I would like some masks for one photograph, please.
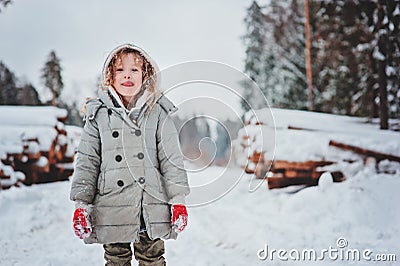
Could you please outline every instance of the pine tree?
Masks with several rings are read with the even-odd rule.
[[[39,96],[36,90],[32,85],[33,84],[26,84],[19,88],[18,87],[17,99],[18,105],[29,105],[34,106],[41,105],[41,100],[40,102]]]
[[[52,95],[52,97],[50,101],[50,105],[55,106],[59,104],[58,99],[60,95],[63,88],[63,83],[61,73],[62,68],[61,68],[59,59],[56,55],[55,51],[51,51],[45,64],[45,65],[42,70],[42,76],[41,76],[44,84],[50,91]]]
[[[322,91],[321,95],[331,95],[335,97],[332,110],[338,112],[355,115],[368,115],[375,118],[379,113],[381,122],[381,128],[388,128],[388,115],[394,117],[399,116],[400,60],[399,38],[400,2],[396,1],[368,1],[343,0],[339,1],[322,1],[319,12],[318,33],[320,40],[319,47],[321,47],[319,61],[321,67],[320,88],[334,87],[333,92]],[[321,101],[325,107],[331,105],[326,101]],[[376,103],[379,102],[379,112]]]
[[[400,30],[399,26],[400,20],[400,2],[396,1],[378,1],[376,7],[376,11],[374,15],[375,26],[374,28],[376,44],[374,51],[374,58],[377,62],[379,93],[379,103],[380,125],[381,129],[388,129],[388,122],[389,114],[396,116],[400,116],[400,107],[399,103],[400,93],[400,39],[399,41]]]
[[[267,40],[265,49],[264,62],[264,81],[266,94],[273,106],[303,109],[307,107],[307,89],[305,69],[305,56],[304,52],[305,46],[303,5],[299,5],[298,0],[286,0],[284,1],[273,1],[266,7],[265,11],[264,20],[266,24],[266,32]]]
[[[283,97],[281,101],[283,106],[286,107],[298,109],[307,109],[307,84],[305,66],[305,43],[304,10],[303,6],[298,4],[297,0],[292,0],[290,4],[290,8],[285,10],[287,14],[285,14],[285,21],[279,26],[284,26],[284,29],[282,29],[283,35],[277,39],[277,43],[282,50],[282,59],[284,63],[281,70],[284,75],[284,83],[286,86]]]
[[[5,8],[10,4],[13,2],[10,0],[0,0],[0,6],[3,6]],[[0,12],[1,14],[2,10],[0,7]]]
[[[1,62],[0,63],[0,104],[5,105],[16,105],[17,103],[17,94],[16,79],[14,74]]]
[[[251,80],[255,82],[264,94],[266,97],[265,85],[263,81],[262,76],[264,69],[263,63],[265,43],[265,24],[264,15],[261,8],[254,0],[252,4],[247,10],[247,14],[245,20],[247,31],[243,38],[244,43],[246,47],[246,54],[244,70],[245,74],[247,74]],[[241,102],[242,107],[246,112],[251,108],[256,109],[265,107],[264,102],[260,100],[259,94],[257,86],[248,81],[243,81],[242,85],[244,89],[243,95],[243,99]]]
[[[316,99],[316,110],[327,112],[331,112],[345,114],[351,114],[352,110],[352,97],[357,93],[357,81],[355,78],[357,75],[357,65],[355,62],[355,57],[352,40],[354,30],[354,13],[352,16],[349,11],[354,11],[355,5],[354,1],[340,1],[336,2],[322,1],[319,12],[318,25],[316,32],[318,39],[318,47],[320,47],[316,61],[318,67],[317,71],[318,75],[315,80],[318,91]]]

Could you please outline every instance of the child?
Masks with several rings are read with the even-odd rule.
[[[154,61],[142,49],[130,44],[125,44],[116,48],[110,53],[103,66],[103,88],[99,92],[99,99],[92,99],[87,102],[85,124],[78,151],[71,189],[70,197],[76,204],[73,221],[75,234],[86,243],[102,243],[105,251],[104,257],[107,265],[131,265],[132,253],[130,243],[134,242],[134,255],[141,265],[165,265],[163,239],[176,239],[178,234],[187,226],[187,211],[183,200],[189,193],[187,177],[179,147],[178,134],[169,115],[177,109],[165,96],[159,93],[157,73],[158,68]]]

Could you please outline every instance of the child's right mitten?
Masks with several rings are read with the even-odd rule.
[[[89,211],[90,209],[88,205],[83,203],[76,203],[77,207],[75,210],[73,220],[73,226],[75,235],[81,239],[84,239],[90,236],[92,232],[92,227],[91,227]]]

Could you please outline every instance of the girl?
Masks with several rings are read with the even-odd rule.
[[[159,93],[157,73],[158,67],[148,54],[138,47],[130,44],[124,44],[113,50],[106,59],[103,68],[102,90],[99,90],[99,98],[89,100],[86,105],[85,125],[78,149],[70,196],[76,206],[73,221],[75,234],[86,243],[102,243],[105,251],[104,257],[107,265],[131,265],[132,254],[130,242],[134,242],[134,255],[141,265],[165,265],[163,239],[176,239],[178,234],[187,226],[187,211],[183,200],[189,193],[187,177],[179,147],[178,135],[170,115],[176,108],[165,96]]]

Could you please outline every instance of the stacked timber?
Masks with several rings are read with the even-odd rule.
[[[68,180],[73,171],[73,162],[75,150],[72,140],[68,134],[64,124],[67,114],[66,110],[54,107],[1,106],[0,109],[0,132],[1,142],[0,146],[1,158],[1,165],[3,165],[3,171],[0,171],[0,185],[3,189],[22,184],[27,185],[57,181]]]
[[[336,163],[322,159],[320,160],[292,161],[274,158],[274,151],[275,131],[272,125],[271,120],[265,113],[260,114],[253,114],[246,117],[245,124],[246,126],[239,131],[238,135],[238,139],[234,140],[233,145],[235,149],[236,158],[236,162],[243,167],[246,173],[250,174],[254,174],[256,178],[267,180],[269,189],[281,188],[294,185],[303,185],[310,186],[317,185],[320,177],[323,173],[328,172],[332,175],[334,182],[342,182],[345,178],[341,171],[328,171],[322,167]],[[288,126],[287,130],[304,130],[301,128]]]
[[[244,169],[246,173],[252,174],[261,179],[267,179],[269,188],[277,188],[295,185],[317,185],[321,176],[325,173],[337,182],[345,180],[343,173],[351,177],[353,170],[359,165],[373,171],[394,174],[398,173],[400,168],[399,138],[397,133],[380,131],[367,124],[364,118],[359,118],[295,110],[273,109],[266,108],[258,110],[251,110],[245,114],[244,127],[239,130],[237,139],[233,140],[232,145],[236,163]],[[274,121],[270,121],[272,110],[274,111]],[[355,168],[349,165],[354,163]]]
[[[281,188],[293,185],[305,185],[310,186],[318,184],[319,179],[323,173],[328,172],[322,168],[325,166],[334,164],[334,162],[326,161],[314,161],[296,162],[292,162],[280,160],[274,160],[276,161],[267,162],[263,165],[265,169],[270,169],[267,175],[265,174],[268,170],[264,170],[256,173],[260,173],[260,175],[255,175],[259,178],[267,178],[268,184],[268,189]],[[341,182],[345,179],[343,173],[340,171],[329,172],[331,173],[334,182]]]

